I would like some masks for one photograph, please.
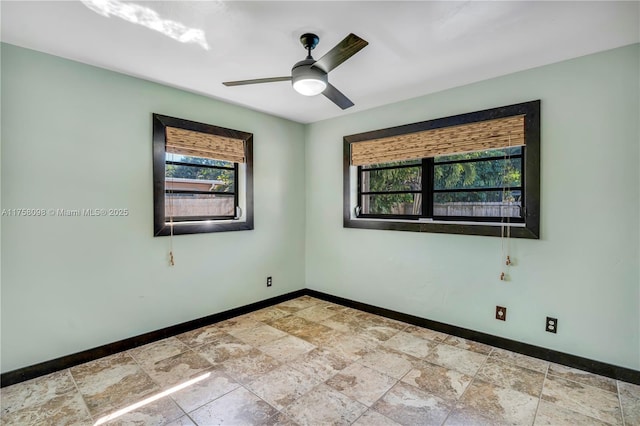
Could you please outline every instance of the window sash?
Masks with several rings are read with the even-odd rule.
[[[233,215],[215,215],[171,216],[170,212],[165,207],[164,215],[166,224],[173,222],[187,222],[213,220],[224,220],[236,218],[237,211],[239,206],[238,175],[239,164],[235,162],[233,168],[218,166],[206,166],[189,163],[184,163],[173,161],[165,161],[165,166],[171,164],[178,164],[190,167],[206,167],[216,169],[233,170],[233,191],[226,192],[222,191],[179,190],[166,188],[166,175],[165,178],[165,196],[172,194],[191,194],[216,195],[224,197],[233,197]],[[170,204],[173,200],[169,199]],[[219,160],[218,157],[213,160]]]
[[[236,190],[238,174],[237,172],[238,164],[234,163],[233,167],[220,166],[204,164],[199,164],[167,160],[165,163],[165,193],[173,192],[174,193],[206,193],[233,194]],[[182,167],[187,170],[191,170],[191,174],[199,174],[199,169],[212,170],[226,170],[233,171],[232,177],[233,179],[233,187],[229,190],[221,191],[201,190],[194,188],[175,189],[176,186],[185,185],[195,185],[215,181],[217,179],[200,179],[196,177],[184,177],[166,176],[167,170],[167,166],[177,166]]]
[[[524,215],[525,207],[525,186],[524,182],[525,172],[525,146],[520,154],[503,157],[493,156],[480,157],[472,159],[463,159],[455,161],[435,162],[433,158],[422,158],[422,171],[421,190],[389,191],[364,191],[362,185],[363,174],[375,170],[387,170],[416,167],[416,165],[406,165],[375,167],[375,163],[366,167],[358,166],[357,171],[357,192],[359,212],[356,217],[361,218],[388,219],[419,219],[424,218],[442,221],[496,222],[506,222],[521,223],[525,221]],[[435,167],[443,165],[474,163],[505,160],[505,158],[511,161],[520,160],[520,184],[515,186],[493,187],[484,188],[480,187],[447,189],[435,189],[434,176]],[[434,214],[434,202],[435,194],[474,193],[521,191],[519,205],[520,217],[504,216],[451,216]],[[364,203],[364,197],[368,195],[383,195],[386,194],[422,194],[422,214],[396,214],[362,213],[362,207]],[[508,209],[516,206],[507,205]],[[501,212],[505,208],[500,208]]]

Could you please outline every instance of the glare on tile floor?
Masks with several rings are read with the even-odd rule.
[[[151,403],[188,387],[200,381],[207,379],[211,373],[207,371],[207,373],[173,387],[150,397],[144,399],[114,412],[97,420],[94,426],[98,426],[108,422],[128,413]]]

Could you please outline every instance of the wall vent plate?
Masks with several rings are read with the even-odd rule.
[[[557,332],[558,322],[557,318],[548,317],[547,316],[546,321],[545,331],[556,334]]]
[[[496,311],[495,318],[502,321],[506,321],[507,309],[506,307],[498,306],[496,306]]]

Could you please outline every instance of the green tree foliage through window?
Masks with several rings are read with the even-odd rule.
[[[206,158],[189,156],[183,156],[167,153],[167,161],[174,161],[186,163],[190,165],[182,164],[166,164],[165,177],[172,178],[180,178],[204,180],[216,180],[224,182],[216,187],[216,191],[226,192],[227,191],[233,191],[233,180],[234,174],[233,170],[229,170],[204,167],[198,167],[198,165],[216,166],[223,167],[233,167],[233,163],[230,162]]]
[[[521,193],[522,179],[522,147],[509,148],[436,157],[425,172],[433,174],[434,203],[457,203],[518,202]],[[389,215],[421,215],[422,194],[423,190],[422,159],[364,166],[361,171],[361,190],[364,194],[361,202],[364,214]],[[505,188],[505,192],[496,190]]]
[[[394,168],[379,170],[374,169],[367,172],[363,173],[363,191],[372,192],[407,191],[421,191],[422,187],[422,175],[421,162],[411,161],[403,161],[374,165],[378,167],[384,167],[414,165],[414,167],[408,167]],[[420,214],[421,202],[421,194],[417,193],[399,193],[401,194],[377,195],[373,195],[369,196],[367,210],[376,214],[398,214],[397,208],[403,205],[411,205],[411,211],[402,213],[415,214]]]

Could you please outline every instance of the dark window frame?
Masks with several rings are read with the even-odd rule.
[[[433,217],[431,209],[433,204],[426,196],[422,197],[422,216],[428,215],[435,221],[421,220],[413,215],[409,217],[381,215],[362,215],[353,219],[351,194],[352,190],[350,156],[352,143],[407,134],[440,128],[502,118],[524,114],[526,148],[523,150],[522,159],[523,172],[521,185],[524,189],[523,205],[524,219],[519,221],[511,219],[507,221],[516,225],[509,228],[512,237],[520,238],[539,239],[540,229],[540,100],[528,102],[463,114],[346,136],[343,139],[343,227],[368,229],[391,230],[494,236],[501,236],[502,226],[496,224],[507,223],[506,219],[499,221],[492,220],[493,224],[489,225],[481,219],[473,218],[474,224],[456,223],[471,220],[467,217]],[[426,184],[433,186],[433,159],[422,159],[422,180],[429,179]],[[356,196],[360,197],[361,189],[360,179],[362,167],[357,167],[357,185]]]
[[[164,236],[171,235],[170,225],[166,223],[165,202],[165,178],[166,154],[165,143],[167,126],[243,140],[245,148],[245,171],[244,175],[245,191],[244,221],[234,221],[232,217],[190,217],[188,222],[177,221],[173,222],[173,235],[219,232],[249,230],[254,229],[253,192],[253,134],[241,131],[157,114],[153,114],[152,120],[153,126],[153,171],[154,223],[154,236]],[[234,187],[234,202],[237,207],[239,200],[238,163],[234,163],[235,174]]]

